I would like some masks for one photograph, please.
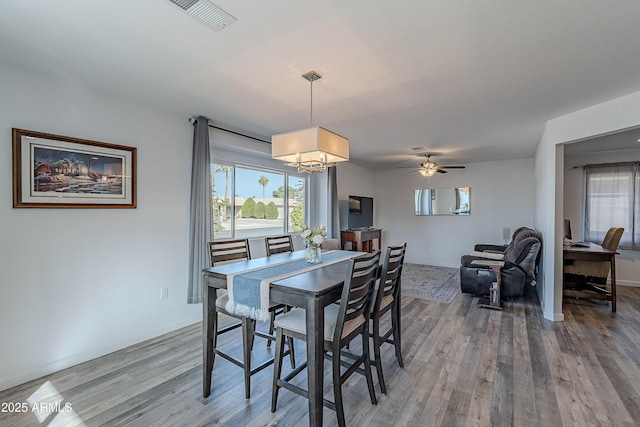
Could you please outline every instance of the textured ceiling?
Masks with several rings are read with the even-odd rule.
[[[533,1],[441,0],[391,1],[369,0],[325,0],[313,3],[299,0],[216,0],[216,4],[238,19],[226,29],[215,33],[166,0],[59,0],[55,2],[28,0],[3,0],[0,4],[0,60],[58,74],[108,92],[171,110],[185,116],[204,115],[219,123],[264,136],[309,126],[309,83],[299,75],[314,69],[324,77],[314,84],[314,122],[351,139],[351,161],[374,168],[415,167],[420,163],[412,148],[439,153],[438,163],[445,164],[532,157],[547,120],[640,90],[640,2],[636,0],[539,0]]]

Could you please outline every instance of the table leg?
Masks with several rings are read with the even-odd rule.
[[[324,362],[323,351],[324,308],[315,297],[307,300],[306,312],[307,348],[307,366],[309,399],[309,424],[311,427],[316,426],[322,426],[323,414],[323,366]]]
[[[217,317],[215,312],[216,288],[208,286],[206,278],[203,278],[203,338],[203,397],[208,397],[211,392],[211,384],[213,364],[213,356],[214,336],[213,331],[217,329]]]

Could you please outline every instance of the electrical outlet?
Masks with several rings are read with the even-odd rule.
[[[160,298],[162,299],[164,299],[168,298],[168,287],[162,287],[160,290]]]

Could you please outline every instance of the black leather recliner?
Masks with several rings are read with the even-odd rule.
[[[505,298],[522,296],[525,284],[530,273],[534,271],[541,244],[539,237],[523,237],[506,249],[504,256],[504,266],[500,268],[501,276],[501,297]],[[496,274],[489,266],[473,263],[481,258],[468,255],[464,255],[461,259],[460,274],[461,292],[479,295],[489,295],[489,289],[492,283],[496,281]]]
[[[504,254],[507,250],[511,248],[520,240],[527,237],[536,237],[541,241],[541,233],[536,230],[532,229],[528,227],[520,227],[514,231],[511,242],[507,245],[482,244],[478,244],[474,245],[474,251],[479,252],[500,253]]]
[[[507,245],[479,244],[474,245],[474,251],[469,254],[475,257],[494,259],[503,259],[505,253],[513,248],[521,240],[528,237],[536,237],[542,244],[542,236],[540,232],[534,229],[527,227],[520,227],[514,231],[511,242]],[[535,279],[537,273],[537,269],[541,253],[540,250],[533,268],[528,273],[526,284],[531,284]]]

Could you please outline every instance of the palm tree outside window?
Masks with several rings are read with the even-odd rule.
[[[235,164],[218,162],[212,164],[212,194],[214,239],[260,237],[291,232],[300,231],[302,223],[306,222],[306,197],[307,175],[274,170],[262,169]]]

